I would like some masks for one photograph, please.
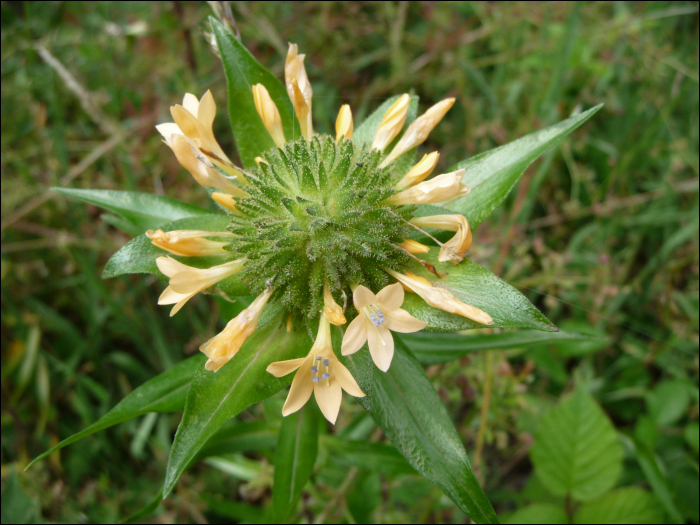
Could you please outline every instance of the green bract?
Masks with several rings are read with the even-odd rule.
[[[392,187],[396,177],[391,166],[379,169],[380,152],[342,140],[337,145],[331,136],[316,136],[310,141],[301,139],[263,153],[259,167],[245,174],[250,184],[244,187],[250,196],[236,201],[236,206],[240,213],[231,214],[230,231],[236,235],[228,247],[236,257],[247,257],[242,277],[256,295],[269,285],[276,287],[275,295],[293,313],[315,318],[323,307],[323,286],[326,281],[342,305],[341,292],[351,295],[350,282],[356,282],[377,290],[389,283],[387,275],[379,269],[380,264],[400,271],[406,268],[409,256],[395,245],[405,240],[412,230],[406,223],[415,206],[390,206],[383,201],[395,193]]]

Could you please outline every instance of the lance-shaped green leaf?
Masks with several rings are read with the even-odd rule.
[[[174,440],[166,472],[163,494],[168,495],[184,470],[210,438],[229,420],[253,404],[273,395],[289,384],[293,378],[293,374],[278,379],[265,371],[272,362],[297,358],[306,355],[313,344],[304,328],[298,327],[288,333],[284,316],[280,315],[277,319],[258,329],[243,345],[237,354],[216,373],[205,370],[203,363],[197,372],[188,395],[183,417]]]
[[[319,427],[319,409],[312,403],[307,403],[301,410],[284,418],[280,428],[275,459],[272,512],[273,523],[284,523],[294,508],[303,488],[312,474],[317,455]]]
[[[214,212],[167,197],[148,193],[126,191],[62,188],[52,188],[52,191],[107,210],[123,218],[127,222],[110,221],[115,225],[125,229],[127,225],[132,225],[133,229],[128,234],[135,230],[140,233],[183,218],[199,216],[212,216]]]
[[[473,473],[463,444],[445,408],[421,365],[404,345],[399,337],[394,335],[395,351],[392,363],[387,373],[374,373],[372,386],[373,398],[369,413],[392,443],[414,469],[441,489],[464,512],[477,523],[498,523],[496,514]],[[358,380],[364,392],[371,387]]]
[[[483,335],[481,334],[469,335],[457,333],[443,333],[421,332],[403,335],[402,340],[413,353],[420,363],[424,365],[440,364],[457,359],[476,351],[515,348],[519,348],[563,341],[590,341],[593,336],[571,332],[545,332],[537,330],[520,330],[494,334]]]
[[[25,470],[41,459],[58,450],[83,438],[127,420],[147,413],[154,412],[168,413],[182,410],[185,404],[186,395],[196,371],[203,362],[203,355],[197,355],[183,361],[172,368],[151,379],[131,392],[110,411],[96,422],[80,432],[66,439],[37,457],[27,466]]]
[[[562,400],[559,405],[544,416],[539,423],[531,453],[531,458],[537,475],[550,492],[558,496],[569,495],[577,501],[587,501],[601,496],[613,487],[622,469],[622,449],[613,425],[602,410],[583,388],[577,388],[573,393]]]
[[[343,465],[352,466],[389,476],[395,476],[409,474],[416,474],[415,470],[397,450],[391,444],[366,441],[347,440],[329,436],[321,436],[321,446],[328,450],[332,461]]]
[[[438,278],[417,263],[412,264],[411,271],[429,280],[433,286],[444,288],[462,302],[487,312],[493,318],[493,324],[488,326],[494,328],[529,328],[546,331],[557,331],[556,327],[521,293],[509,284],[503,281],[481,266],[467,259],[456,265],[449,263],[438,263],[437,258],[438,250],[433,248],[430,253],[420,255],[422,259],[433,264],[442,278]],[[416,294],[407,293],[402,307],[415,317],[428,323],[428,330],[445,331],[456,331],[477,328],[484,328],[485,326],[460,315],[449,313],[429,305]]]
[[[255,107],[252,86],[258,84],[264,85],[279,111],[287,140],[294,140],[300,138],[300,128],[284,85],[255,59],[246,48],[215,19],[210,16],[209,20],[214,33],[226,75],[228,91],[228,110],[237,147],[244,167],[256,167],[255,158],[265,151],[275,147],[275,143],[263,123]]]
[[[125,274],[142,273],[147,273],[164,278],[156,264],[156,258],[173,255],[153,245],[151,241],[145,234],[141,234],[130,241],[111,256],[104,269],[102,277],[106,279]],[[226,231],[229,221],[228,217],[222,214],[212,214],[204,216],[184,219],[160,226],[165,231],[184,230],[188,229],[218,232]],[[216,284],[215,288],[230,297],[250,295],[249,287],[240,279],[240,275],[234,275]],[[174,257],[180,261],[195,268],[206,268],[224,263],[229,260],[220,256],[210,256],[206,257]]]
[[[508,144],[480,154],[457,164],[450,171],[466,169],[462,182],[470,186],[473,191],[468,195],[447,203],[444,207],[455,212],[465,215],[471,227],[475,228],[485,220],[504,199],[530,164],[547,150],[558,144],[568,135],[595,114],[603,106],[602,104],[547,128],[528,135]]]

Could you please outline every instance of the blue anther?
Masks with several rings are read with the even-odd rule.
[[[316,361],[321,361],[322,359],[322,357],[318,356],[316,357]]]
[[[377,319],[374,313],[370,313],[369,316],[371,321],[376,322]]]
[[[312,378],[312,382],[315,383],[319,382],[319,378],[317,376],[313,376]]]
[[[329,364],[329,359],[325,359],[323,363],[323,365],[327,367]]]
[[[318,372],[318,368],[317,366],[313,366],[312,365],[311,370],[314,374]]]
[[[329,373],[325,373],[320,377],[324,380],[330,379],[328,378],[330,377]]]

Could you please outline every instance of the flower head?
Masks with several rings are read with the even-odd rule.
[[[330,325],[324,314],[320,314],[318,335],[308,355],[302,358],[272,363],[268,366],[267,371],[276,377],[282,377],[297,370],[282,412],[284,417],[301,409],[309,399],[313,390],[319,407],[328,421],[335,424],[340,407],[343,390],[355,397],[364,397],[364,394],[347,368],[336,358],[332,348]]]
[[[272,288],[266,290],[256,298],[250,306],[229,322],[223,331],[200,346],[200,351],[208,357],[205,369],[216,372],[238,352],[245,341],[256,329],[261,314],[273,292]]]
[[[426,327],[426,323],[415,318],[400,308],[404,299],[404,291],[401,285],[397,283],[386,287],[376,294],[364,286],[359,286],[354,290],[353,301],[359,315],[350,323],[344,336],[342,346],[342,355],[349,355],[357,352],[368,340],[370,353],[374,362],[379,369],[386,372],[391,364],[394,352],[394,342],[390,331],[409,333],[418,331]]]
[[[175,122],[157,126],[179,161],[201,185],[216,189],[210,197],[229,214],[228,232],[154,230],[147,233],[153,244],[177,256],[218,255],[230,261],[207,269],[191,268],[168,256],[157,259],[158,266],[171,281],[159,300],[160,304],[174,304],[173,315],[194,295],[237,272],[252,294],[259,294],[255,302],[200,348],[209,358],[207,369],[216,371],[234,356],[256,327],[262,308],[271,300],[286,310],[288,330],[296,319],[321,317],[319,335],[308,358],[270,365],[270,372],[280,376],[298,369],[285,409],[285,415],[304,405],[314,387],[325,417],[335,422],[342,387],[355,395],[363,395],[348,372],[335,358],[330,347],[329,325],[347,326],[342,345],[343,355],[355,353],[368,341],[369,352],[380,370],[387,371],[393,358],[394,342],[391,332],[415,332],[428,326],[401,308],[405,289],[420,295],[429,305],[488,324],[492,319],[484,312],[460,301],[442,287],[410,273],[410,265],[431,248],[410,238],[416,228],[436,228],[456,232],[451,240],[441,245],[439,260],[460,263],[473,241],[467,221],[461,214],[414,218],[415,204],[447,202],[470,191],[462,181],[464,169],[430,178],[440,156],[436,151],[425,155],[406,174],[394,160],[422,143],[454,103],[452,97],[435,104],[404,130],[411,98],[407,93],[398,97],[384,113],[371,143],[353,140],[354,123],[350,106],[342,105],[335,123],[335,136],[314,133],[312,122],[312,90],[305,67],[305,57],[295,44],[290,44],[285,64],[285,86],[301,128],[301,138],[287,142],[279,109],[263,84],[252,85],[254,107],[276,147],[254,152],[255,164],[242,171],[234,167],[213,136],[212,126],[216,107],[209,91],[200,100],[188,93],[181,104],[170,108]],[[347,325],[345,303],[350,292],[358,315]],[[386,286],[388,276],[400,282]],[[330,363],[319,368],[316,359]]]

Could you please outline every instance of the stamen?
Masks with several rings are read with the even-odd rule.
[[[327,373],[324,373],[321,377],[321,379],[325,380],[329,379],[330,375],[330,374],[326,372]]]
[[[329,366],[329,361],[330,363],[329,359],[325,359],[323,363],[323,365],[327,367]]]
[[[322,359],[322,357],[318,356],[316,357],[316,361],[321,361]]]
[[[316,366],[312,366],[311,369],[312,373],[316,374],[318,371],[318,367]]]
[[[314,383],[318,383],[319,382],[319,378],[318,377],[314,375],[312,378],[312,382]]]

